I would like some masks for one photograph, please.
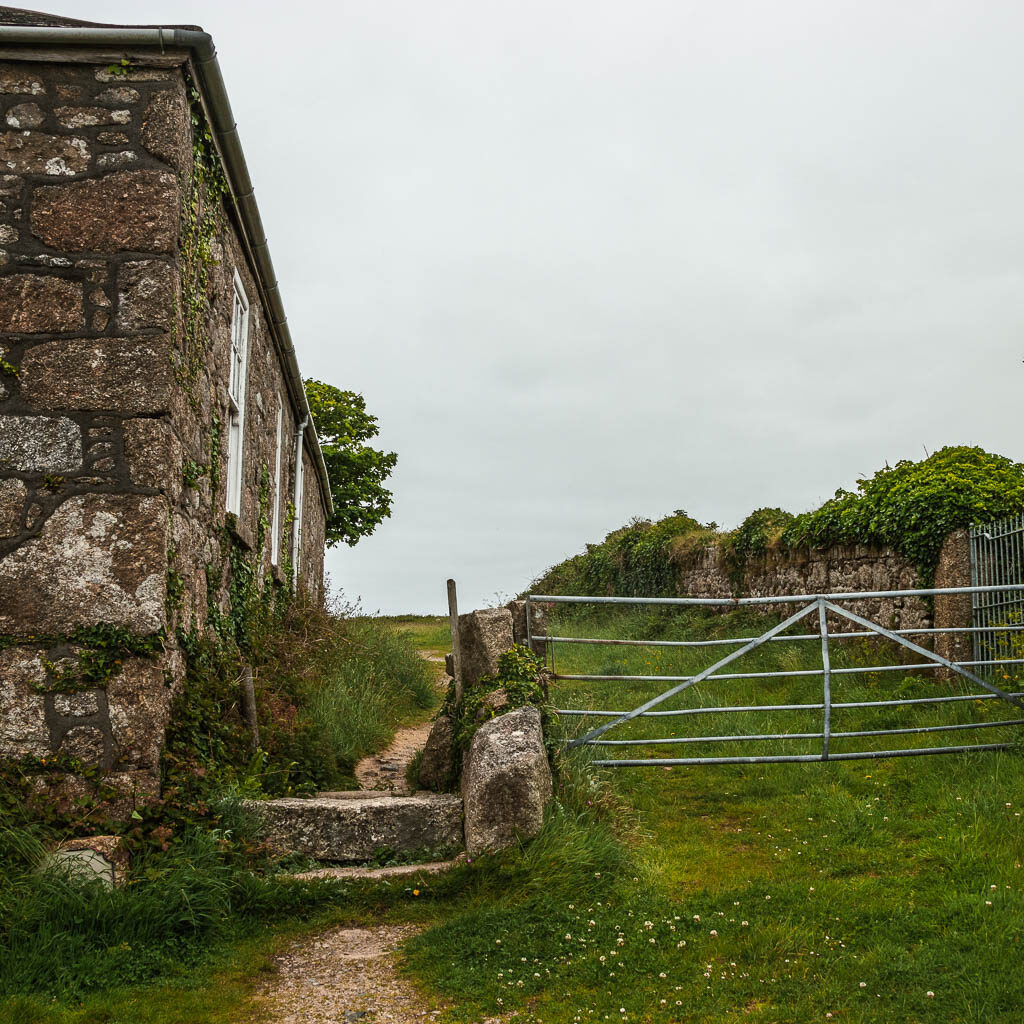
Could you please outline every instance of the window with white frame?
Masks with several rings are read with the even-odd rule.
[[[304,496],[304,479],[303,446],[304,434],[308,420],[303,420],[296,423],[296,459],[294,479],[294,513],[292,547],[292,558],[293,586],[297,586],[300,570]]]
[[[273,501],[271,545],[271,563],[277,566],[280,562],[281,545],[280,541],[281,509],[282,444],[283,440],[283,416],[284,410],[282,398],[278,395],[278,406]]]
[[[243,445],[248,349],[249,305],[241,279],[236,270],[234,277],[230,375],[228,392],[229,399],[228,452],[226,472],[227,489],[226,510],[239,516],[241,510],[243,467]]]

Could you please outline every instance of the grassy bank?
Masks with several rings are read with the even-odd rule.
[[[1024,981],[1014,966],[1024,934],[1024,759],[1013,752],[865,762],[613,769],[602,772],[617,797],[638,815],[615,846],[606,843],[624,816],[595,810],[602,790],[583,788],[581,774],[557,804],[541,847],[556,850],[531,887],[514,885],[459,912],[409,945],[410,967],[460,1004],[450,1019],[472,1021],[482,1014],[515,1008],[540,1021],[728,1021],[969,1022],[1018,1021],[1024,1000]],[[652,615],[632,611],[564,616],[557,629],[570,635],[693,638],[699,635],[755,635],[767,621],[749,616]],[[689,674],[709,656],[576,646],[557,651],[555,664],[562,672]],[[682,695],[693,705],[796,703],[820,692],[820,678],[720,683]],[[665,686],[613,682],[556,684],[552,697],[559,707],[631,707]],[[898,673],[841,677],[836,700],[879,699],[884,693],[921,694],[952,685]],[[812,644],[767,645],[738,665],[754,671],[820,667],[820,646]],[[700,727],[715,734],[740,731],[734,715],[652,720],[678,734]],[[744,722],[744,730],[791,731],[821,726],[794,713],[771,712]],[[895,713],[864,711],[837,720],[837,728],[896,726]],[[965,715],[1015,717],[987,703],[947,706],[946,721]],[[877,652],[852,643],[835,656],[840,667],[878,661]],[[902,715],[918,726],[940,712],[918,710]],[[649,721],[630,726],[633,735],[651,734]],[[711,744],[703,750],[736,753],[733,746]]]

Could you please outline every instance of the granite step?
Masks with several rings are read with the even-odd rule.
[[[463,848],[463,805],[460,797],[450,794],[423,793],[406,796],[367,791],[357,793],[320,794],[311,798],[287,798],[245,801],[245,806],[262,818],[266,826],[265,839],[278,850],[336,863],[366,863],[384,853],[435,861],[451,856]]]

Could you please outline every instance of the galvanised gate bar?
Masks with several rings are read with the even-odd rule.
[[[975,607],[996,593],[1024,598],[1024,583],[993,586],[737,598],[665,598],[528,595],[526,599],[527,643],[598,645],[657,648],[737,648],[694,675],[553,674],[553,679],[674,684],[668,689],[631,710],[558,709],[559,715],[609,719],[570,742],[569,746],[617,747],[680,744],[821,739],[821,753],[701,757],[654,757],[594,760],[595,765],[619,767],[840,761],[1007,749],[1010,742],[994,742],[943,746],[834,752],[829,749],[833,739],[983,730],[1024,725],[1024,717],[912,727],[833,732],[831,722],[833,709],[908,707],[1001,699],[1019,714],[1024,710],[1024,691],[1005,691],[986,678],[997,670],[1008,679],[1007,667],[1024,664],[1024,657],[1000,657],[954,662],[915,643],[908,637],[949,633],[1000,635],[1000,652],[1024,653],[1015,636],[1024,626],[1018,622],[999,624],[989,618],[982,626],[900,629],[890,630],[843,607],[840,602],[970,594]],[[533,606],[539,603],[736,608],[746,606],[800,606],[798,610],[759,636],[685,641],[617,639],[532,635]],[[670,719],[695,715],[780,711],[821,711],[821,731],[809,732],[647,737],[635,739],[604,738],[609,732],[634,720],[646,718]],[[659,705],[703,682],[746,679],[773,679],[804,676],[822,678],[822,701],[812,703],[701,707],[655,710]],[[982,692],[884,700],[837,702],[832,701],[833,677],[869,673],[908,672],[943,669],[965,679]],[[820,640],[821,668],[727,673],[719,671],[766,643],[787,643]],[[836,668],[831,665],[830,643],[838,640],[881,637],[918,655],[919,662]],[[828,615],[848,621],[860,629],[830,632]],[[790,628],[808,618],[817,623],[816,632],[787,633]]]

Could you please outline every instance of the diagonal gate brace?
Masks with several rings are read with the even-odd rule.
[[[570,742],[569,747],[574,747],[589,743],[611,729],[633,719],[682,691],[706,679],[720,668],[755,649],[763,643],[819,608],[819,600],[815,600],[768,631],[722,659],[689,680],[668,690],[633,710],[607,723],[597,727],[586,734]]]
[[[1024,701],[1002,690],[973,673],[944,657],[928,650],[901,636],[848,610],[842,608],[826,600],[824,604],[826,608],[834,613],[873,631],[955,672],[977,684],[1004,700],[1020,708],[1024,708]]]

